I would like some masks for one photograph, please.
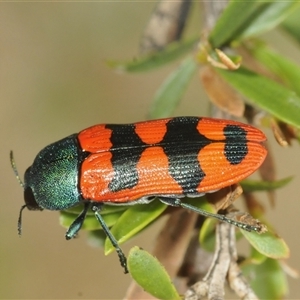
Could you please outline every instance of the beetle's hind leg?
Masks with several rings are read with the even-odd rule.
[[[96,219],[97,219],[106,235],[109,239],[113,246],[116,250],[117,254],[118,254],[121,265],[124,269],[124,272],[125,274],[129,272],[127,266],[127,260],[125,255],[119,245],[116,239],[111,232],[108,227],[100,213],[100,212],[102,205],[93,204],[92,206],[92,210],[95,214]]]
[[[226,222],[237,227],[250,232],[253,231],[260,233],[262,233],[266,231],[266,227],[257,220],[255,224],[249,224],[232,219],[221,214],[213,213],[207,211],[187,203],[182,202],[179,198],[178,198],[159,197],[159,200],[163,203],[172,206],[177,207],[181,207],[190,210],[206,217],[210,217],[220,220],[218,221]]]

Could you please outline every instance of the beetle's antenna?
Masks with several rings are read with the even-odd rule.
[[[22,213],[25,207],[26,209],[27,205],[26,204],[22,206],[19,213],[18,224],[18,235],[21,236],[22,232]]]
[[[19,183],[24,189],[24,184],[21,179],[18,172],[15,161],[13,155],[13,151],[10,151],[10,159],[11,165],[16,177],[19,182]]]
[[[22,187],[24,190],[24,184],[21,179],[18,172],[15,161],[13,155],[13,151],[10,151],[10,160],[12,168],[19,183]],[[22,213],[25,207],[26,209],[27,205],[26,204],[22,206],[19,213],[18,224],[18,233],[20,237],[22,233]]]

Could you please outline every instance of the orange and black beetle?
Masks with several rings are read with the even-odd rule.
[[[177,117],[129,124],[108,124],[96,125],[54,143],[41,150],[30,167],[25,171],[24,190],[25,205],[21,209],[19,220],[19,233],[21,229],[21,211],[26,207],[30,210],[63,210],[85,202],[84,211],[79,215],[66,233],[67,240],[74,237],[83,224],[87,211],[91,208],[118,252],[123,267],[127,270],[125,256],[98,212],[103,204],[130,205],[137,203],[147,203],[156,198],[169,205],[188,208],[206,216],[211,216],[230,223],[246,230],[258,230],[253,226],[235,221],[218,214],[212,214],[183,203],[180,199],[184,197],[196,197],[239,182],[257,170],[266,157],[267,151],[260,143],[267,139],[262,132],[252,126],[229,120],[194,117]],[[16,173],[14,162],[11,156],[11,162]]]

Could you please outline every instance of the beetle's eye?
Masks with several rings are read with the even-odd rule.
[[[26,187],[26,189],[24,191],[24,198],[26,205],[26,207],[30,210],[39,210],[41,209],[38,205],[36,201],[33,193],[31,188],[30,187]]]

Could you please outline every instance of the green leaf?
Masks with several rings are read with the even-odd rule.
[[[225,45],[229,45],[233,41],[245,39],[251,36],[255,36],[273,28],[281,22],[299,5],[298,1],[263,1],[259,0],[245,1],[237,1],[231,0],[228,5],[218,20],[209,37],[209,40],[214,48],[219,48]]]
[[[210,252],[214,251],[215,247],[215,229],[216,225],[218,222],[218,220],[211,218],[208,217],[204,222],[199,233],[199,241],[201,245],[205,250]],[[204,197],[194,198],[184,198],[183,202],[191,205],[202,210],[204,210],[211,213],[216,213],[216,210],[214,206],[208,202],[205,196]]]
[[[230,44],[233,40],[237,40],[251,23],[255,21],[256,17],[268,7],[272,3],[266,2],[261,2],[254,0],[250,1],[230,1],[218,20],[215,26],[211,32],[209,38],[210,43],[212,44],[213,48],[221,48],[222,46]]]
[[[159,216],[165,210],[167,206],[159,201],[155,200],[148,204],[144,204],[136,205],[132,206],[123,213],[119,218],[115,225],[111,228],[111,232],[118,242],[120,244],[126,241],[144,228]],[[106,255],[115,250],[108,238],[106,239],[105,246],[105,253]]]
[[[300,27],[299,18],[300,10],[298,7],[298,9],[294,11],[291,15],[287,16],[289,17],[283,21],[282,26],[299,44],[300,42]]]
[[[201,245],[205,250],[210,251],[210,252],[214,250],[215,246],[215,227],[218,220],[215,219],[210,217],[207,217],[203,224],[203,225],[199,234],[199,241]],[[183,198],[182,202],[190,205],[201,210],[204,210],[211,213],[216,213],[216,210],[214,206],[208,202],[205,196],[201,196],[203,197],[191,198]]]
[[[147,292],[157,298],[161,299],[170,300],[168,299],[180,300],[181,298],[174,286],[168,274],[164,268],[159,261],[147,252],[137,247],[133,247],[129,253],[127,262],[129,271],[133,279]]]
[[[267,232],[262,234],[258,234],[255,232],[248,232],[244,230],[241,230],[242,233],[252,246],[258,251],[266,256],[270,258],[277,259],[288,258],[290,252],[288,247],[284,241],[284,240],[279,237],[273,233],[269,232]]]
[[[242,265],[242,270],[244,275],[249,278],[250,284],[259,298],[260,299],[273,299],[273,300],[286,298],[285,297],[288,291],[288,285],[286,276],[280,265],[280,263],[276,260],[270,259],[266,259],[262,264],[256,265]]]
[[[85,219],[81,229],[91,231],[91,230],[102,229],[101,225],[99,223],[95,217],[94,214],[88,214]],[[69,228],[77,216],[79,214],[75,215],[74,213],[67,212],[65,211],[61,211],[60,214],[60,225],[66,228]],[[123,211],[115,211],[117,212],[112,212],[108,214],[103,214],[103,218],[108,227],[110,227],[114,225],[121,216],[123,213]]]
[[[292,176],[290,177],[284,178],[280,180],[271,181],[253,180],[244,180],[241,182],[240,183],[242,187],[244,192],[266,191],[272,190],[283,187],[284,186],[288,184],[293,178]]]
[[[274,0],[276,1],[271,1],[270,5],[258,15],[254,22],[252,22],[250,26],[243,32],[242,37],[243,39],[259,35],[274,28],[285,20],[293,11],[299,7],[300,1],[278,1]]]
[[[296,93],[286,88],[272,80],[244,68],[241,68],[235,71],[231,71],[216,69],[217,72],[232,86],[243,95],[248,98],[248,100],[276,117],[282,121],[300,128],[300,97],[296,95]]]
[[[251,253],[249,258],[246,258],[246,261],[249,261],[254,264],[260,264],[264,262],[267,258],[267,257],[258,251],[253,247],[251,247]]]
[[[215,239],[216,237],[215,232],[216,224],[219,222],[216,220],[211,218],[207,218],[204,222],[200,232],[199,239],[201,246],[203,249],[209,252],[213,252],[215,248]]]
[[[189,204],[195,207],[200,209],[205,210],[212,213],[216,213],[216,211],[213,205],[208,202],[205,196],[200,196],[202,197],[188,198],[184,198],[181,200],[184,204],[185,203]]]
[[[272,50],[268,47],[264,45],[259,45],[257,42],[256,44],[251,50],[251,51],[255,58],[261,62],[265,66],[280,78],[285,84],[285,85],[289,87],[296,92],[299,97],[300,95],[300,84],[299,86],[300,78],[300,66],[295,63],[295,62],[288,59],[279,54]]]
[[[105,204],[101,210],[101,215],[103,215],[113,213],[120,211],[126,211],[124,210],[128,209],[128,205],[109,205]],[[71,208],[65,209],[64,211],[69,213],[71,214],[78,215],[83,211],[84,207],[83,203],[82,205],[78,205]],[[92,210],[88,210],[87,215],[94,215],[94,213]]]
[[[142,57],[129,61],[125,62],[109,61],[107,63],[110,67],[118,71],[129,72],[142,72],[151,70],[162,66],[175,60],[188,52],[193,49],[196,43],[199,39],[199,37],[195,37],[185,41],[174,42],[170,44],[163,50],[159,52]]]
[[[163,83],[155,95],[152,105],[150,109],[150,118],[162,118],[170,116],[174,110],[177,106],[183,95],[196,69],[197,65],[195,61],[192,57],[188,57],[179,67],[176,71],[171,74]]]

